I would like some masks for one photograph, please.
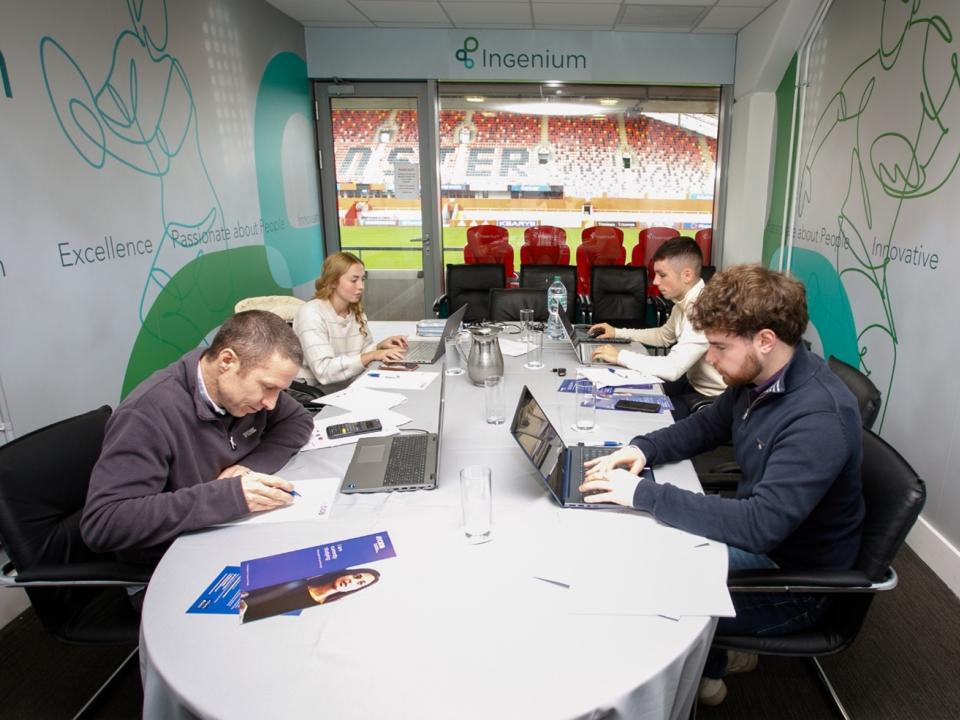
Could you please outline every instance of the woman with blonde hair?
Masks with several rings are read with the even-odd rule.
[[[396,361],[403,358],[407,344],[404,336],[391,336],[378,343],[374,342],[362,305],[365,269],[359,258],[350,252],[338,252],[326,258],[320,277],[315,282],[316,292],[314,298],[303,305],[294,318],[293,327],[304,351],[304,360],[300,376],[308,384],[330,390],[335,390],[363,372],[364,368],[374,360]]]

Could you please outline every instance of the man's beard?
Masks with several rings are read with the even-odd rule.
[[[762,367],[755,353],[747,356],[741,366],[733,375],[721,374],[725,382],[728,386],[741,387],[753,383],[762,370]]]

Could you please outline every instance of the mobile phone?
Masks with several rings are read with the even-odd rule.
[[[382,428],[381,422],[376,419],[368,420],[351,423],[342,423],[330,425],[326,427],[326,432],[328,439],[336,439],[380,431]]]
[[[655,413],[659,412],[661,406],[657,403],[621,399],[616,402],[614,406],[617,410],[635,411],[651,413]]]
[[[392,362],[381,362],[378,369],[389,371],[412,371],[417,370],[419,367],[418,363],[394,361]]]

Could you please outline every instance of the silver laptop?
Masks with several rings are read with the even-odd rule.
[[[436,489],[438,480],[440,441],[442,435],[444,414],[444,389],[445,375],[441,373],[440,403],[437,433],[419,432],[410,432],[388,437],[359,438],[339,491],[346,494]]]
[[[574,327],[570,321],[562,306],[559,310],[559,316],[565,331],[565,334],[580,364],[589,365],[610,365],[602,361],[594,361],[591,356],[594,350],[605,341],[599,343],[595,340],[589,341],[584,341],[580,339]]]
[[[554,501],[564,507],[587,508],[609,508],[616,505],[610,503],[587,503],[579,489],[584,477],[584,462],[610,454],[614,450],[608,447],[579,445],[567,447],[526,385],[521,394],[511,425],[510,431],[524,453],[532,463]],[[645,468],[640,476],[653,480],[654,475],[651,468]]]
[[[467,309],[466,303],[448,317],[442,333],[437,342],[429,341],[412,341],[408,343],[407,351],[401,361],[421,364],[431,364],[439,360],[444,353],[444,338],[457,333],[462,319]]]

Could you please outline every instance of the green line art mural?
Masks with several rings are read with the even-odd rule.
[[[225,216],[222,203],[204,158],[198,110],[188,76],[180,60],[167,51],[169,25],[166,1],[127,0],[130,27],[121,31],[113,43],[111,64],[102,79],[92,81],[61,42],[47,35],[39,43],[41,73],[54,114],[65,136],[78,155],[95,170],[117,167],[156,181],[156,195],[144,198],[143,217],[160,216],[152,258],[137,305],[140,328],[129,357],[121,393],[123,397],[144,378],[200,344],[230,314],[239,298],[264,294],[291,294],[291,287],[316,274],[323,260],[319,225],[271,233],[264,229],[267,246],[231,247],[231,224]],[[269,63],[259,86],[255,128],[258,192],[263,206],[259,226],[266,229],[265,217],[282,219],[275,225],[287,225],[281,158],[284,123],[294,113],[311,116],[305,61],[290,53],[280,53]],[[137,208],[116,207],[104,212],[124,223],[137,214]],[[261,104],[277,103],[278,107],[264,109]]]
[[[814,313],[814,296],[819,297],[824,324],[816,323],[827,352],[859,365],[884,393],[884,405],[879,421],[880,429],[894,395],[899,339],[891,279],[903,272],[935,272],[941,263],[935,240],[927,247],[901,219],[907,205],[944,191],[960,160],[960,126],[950,128],[960,117],[960,80],[954,34],[945,19],[938,15],[922,16],[920,0],[909,3],[889,0],[875,5],[880,17],[876,48],[853,67],[835,90],[823,85],[824,108],[806,130],[801,150],[791,270],[807,282]],[[853,327],[849,296],[854,297],[858,327]],[[811,253],[828,259],[832,272],[810,257]]]

